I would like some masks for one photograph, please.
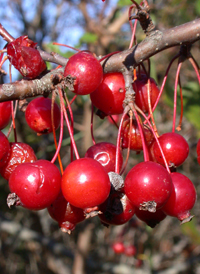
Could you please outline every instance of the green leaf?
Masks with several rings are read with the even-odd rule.
[[[195,9],[198,15],[199,13],[200,15],[200,1],[196,1],[195,5]]]
[[[130,5],[133,3],[129,0],[119,0],[118,2],[118,6],[121,7],[129,5]]]
[[[89,32],[85,32],[80,39],[80,42],[83,43],[95,43],[97,41],[98,37],[97,35]]]

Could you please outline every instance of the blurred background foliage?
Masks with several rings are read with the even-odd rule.
[[[7,182],[1,178],[0,183],[0,272],[7,274],[35,274],[40,273],[51,274],[55,273],[62,274],[116,274],[142,273],[171,274],[200,274],[200,216],[198,199],[193,211],[195,218],[189,223],[181,226],[175,218],[168,217],[153,230],[135,218],[125,225],[106,228],[102,226],[97,217],[86,221],[78,225],[72,235],[67,235],[61,232],[55,222],[50,219],[46,210],[33,212],[20,208],[9,210],[6,204],[6,197],[9,192]],[[106,0],[103,4],[102,0],[37,0],[33,1],[23,0],[0,0],[0,16],[2,25],[15,37],[22,35],[27,35],[47,51],[54,51],[66,57],[70,57],[75,52],[67,48],[51,45],[54,41],[72,46],[81,49],[88,49],[98,55],[104,55],[114,51],[124,50],[129,47],[131,33],[128,21],[128,9],[131,4],[131,0]],[[189,62],[185,61],[181,69],[181,81],[183,90],[184,106],[184,116],[181,133],[189,143],[190,149],[189,157],[179,170],[191,179],[195,185],[200,196],[200,188],[199,184],[200,174],[196,158],[196,144],[200,134],[200,125],[199,121],[200,113],[200,90],[194,70]],[[193,20],[200,15],[200,0],[149,0],[151,15],[157,29],[163,30]],[[77,98],[73,106],[75,125],[74,135],[81,156],[83,156],[88,147],[92,145],[90,131],[91,107],[88,95]],[[18,141],[26,142],[32,146],[38,158],[51,159],[55,153],[53,135],[44,135],[39,137],[27,127],[24,117],[24,113],[17,111],[17,125]],[[155,119],[159,134],[170,131],[172,127],[174,84],[177,66],[176,60],[170,70],[165,89],[155,113]],[[170,61],[179,51],[179,47],[164,51],[151,58],[151,74],[160,86]],[[107,120],[94,117],[94,134],[97,141],[112,141],[116,145],[117,129]],[[133,244],[136,248],[135,256],[115,255],[111,247],[115,241],[122,241],[126,245]],[[65,127],[61,155],[63,164],[65,168],[70,161],[69,135]],[[127,171],[134,165],[141,161],[143,156],[131,152]],[[192,46],[191,52],[200,65],[199,41]],[[140,42],[145,37],[139,25],[137,25],[137,38]],[[21,79],[16,71],[12,68],[13,80]],[[5,42],[0,38],[0,47],[4,48]],[[7,76],[1,79],[1,83],[9,81]],[[180,99],[176,110],[180,113]],[[49,64],[49,69],[55,68],[54,64]],[[73,94],[68,92],[69,99],[73,98]],[[8,71],[6,65],[4,69]]]

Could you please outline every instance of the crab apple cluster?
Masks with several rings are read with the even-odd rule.
[[[24,116],[28,126],[38,135],[54,133],[55,154],[51,161],[37,158],[32,148],[27,144],[20,142],[10,142],[4,134],[0,131],[0,173],[7,180],[11,192],[8,196],[7,201],[8,206],[21,206],[30,210],[41,210],[46,208],[49,214],[58,224],[63,232],[71,233],[75,228],[77,224],[88,218],[96,216],[101,224],[107,227],[111,225],[122,225],[130,221],[134,215],[139,219],[152,228],[169,216],[175,217],[183,223],[189,221],[193,217],[190,213],[196,201],[196,191],[192,182],[184,175],[176,171],[177,167],[183,164],[189,155],[189,146],[184,137],[173,130],[159,136],[153,116],[156,107],[162,92],[153,78],[143,71],[140,66],[129,74],[123,74],[118,70],[105,73],[101,61],[92,53],[88,51],[80,51],[68,59],[64,68],[64,72],[58,77],[61,81],[54,91],[52,98],[38,97],[31,100],[26,107]],[[92,131],[93,145],[89,147],[82,158],[79,155],[74,137],[74,115],[71,105],[74,101],[68,102],[68,91],[72,91],[77,96],[86,96],[102,120],[106,117],[111,119],[112,126],[118,126],[118,134],[115,145],[107,140],[96,143]],[[16,67],[25,78],[34,79],[46,71],[46,65],[37,49],[36,44],[26,36],[22,36],[7,43],[7,56],[11,64]],[[63,171],[60,153],[63,136],[63,130],[64,118],[71,140],[71,161]],[[0,103],[0,129],[5,128],[13,116],[11,102]],[[125,246],[117,241],[113,246],[114,252],[128,256],[134,256],[137,251],[133,245]],[[144,156],[144,161],[139,163],[127,170],[130,150],[137,155],[140,151]],[[57,144],[55,131],[60,127],[59,143]],[[198,161],[200,164],[200,141],[197,146]],[[55,101],[55,95],[59,95],[59,106]],[[60,170],[54,162],[58,158]],[[131,76],[127,84],[127,75]],[[90,114],[93,118],[93,110]],[[91,129],[93,123],[91,118]],[[68,110],[70,115],[68,119]]]

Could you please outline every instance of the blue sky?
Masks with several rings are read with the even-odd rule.
[[[84,32],[84,29],[80,27],[77,23],[74,23],[77,18],[81,19],[81,15],[80,11],[75,8],[70,8],[69,3],[67,3],[71,1],[65,1],[64,5],[61,10],[62,17],[62,21],[58,22],[58,27],[59,32],[61,29],[61,34],[56,42],[67,44],[73,46],[75,46]],[[16,12],[9,3],[13,1],[5,0],[0,0],[0,16],[2,25],[15,37],[19,37],[23,30],[23,26],[20,20],[19,20]],[[35,11],[39,1],[37,0],[34,1],[22,0],[22,5],[24,12],[25,10],[25,15],[26,19],[31,21],[35,15]],[[50,27],[53,23],[53,19],[56,15],[56,10],[54,5],[50,0],[45,8],[46,10],[48,26]],[[17,78],[17,74],[15,71],[14,66],[12,69],[12,78],[14,82]],[[104,4],[101,0],[96,0],[97,2],[96,8],[102,8]],[[107,11],[108,14],[110,9],[114,4],[115,6],[118,0],[110,0],[110,7]],[[88,10],[90,16],[95,16],[94,10],[89,7]],[[51,41],[48,33],[43,41],[48,43]],[[9,62],[7,61],[3,67],[4,71],[8,72],[8,66]],[[5,41],[0,38],[0,46],[2,49],[5,44]],[[9,78],[7,75],[4,79],[5,82],[9,82]],[[67,11],[67,14],[62,14],[65,11]],[[66,32],[62,30],[66,28]],[[61,1],[57,0],[58,4]]]

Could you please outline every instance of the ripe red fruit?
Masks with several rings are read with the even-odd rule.
[[[0,169],[0,172],[3,177],[7,180],[8,180],[11,174],[15,169],[17,166],[23,163],[31,163],[36,161],[37,159],[33,150],[28,144],[19,142],[12,142],[14,143],[10,143],[9,149],[9,153],[4,164]]]
[[[89,158],[81,158],[70,163],[65,170],[63,174],[61,184],[62,192],[66,200],[71,204],[75,206],[83,209],[90,208],[97,206],[104,202],[107,198],[110,192],[111,185],[110,182],[109,177],[102,165],[97,161],[93,159]]]
[[[184,138],[184,137],[179,134],[172,132],[167,132],[169,133],[162,134],[158,139],[161,146],[167,162],[169,166],[175,166],[175,167],[179,166],[185,161],[188,156],[189,152],[189,146],[187,142]],[[163,165],[165,165],[160,150],[156,141],[155,142],[155,139],[150,147],[151,158],[152,156],[153,161],[157,162]]]
[[[113,242],[112,248],[114,252],[114,253],[119,254],[125,253],[124,252],[125,248],[123,243],[121,242],[115,242],[114,244]]]
[[[27,123],[31,129],[40,134],[44,134],[49,133],[53,131],[51,116],[51,106],[52,102],[50,98],[39,97],[34,99],[28,104],[28,105],[26,109],[25,116]],[[54,102],[54,122],[55,130],[59,127],[60,123],[60,109],[56,102],[55,104]]]
[[[132,121],[132,131],[130,135],[130,118],[126,118],[123,123],[122,127],[122,131],[121,135],[122,139],[122,147],[123,149],[128,148],[129,140],[129,138],[131,138],[130,143],[130,149],[135,151],[139,151],[143,150],[142,141],[140,133],[137,122],[134,118]],[[152,132],[148,126],[144,125],[143,128],[143,130],[147,145],[150,145],[152,142],[154,138],[154,136]]]
[[[190,179],[188,178],[184,175],[180,173],[176,172],[172,173],[171,174],[171,175],[173,186],[172,192],[167,202],[162,209],[167,215],[173,216],[177,218],[183,223],[189,221],[190,221],[193,216],[190,215],[190,211],[193,207],[196,201],[196,191],[194,186]]]
[[[104,73],[103,80],[96,90],[90,95],[91,100],[94,106],[96,107],[103,112],[108,115],[119,114],[123,113],[123,101],[125,98],[125,83],[123,75],[120,73],[116,72],[114,73],[109,73],[105,74]]]
[[[9,156],[10,145],[8,140],[6,136],[0,131],[0,168],[4,166],[6,163],[7,159]]]
[[[157,210],[155,211],[157,212],[152,212],[141,210],[140,210],[137,208],[136,207],[135,215],[141,220],[146,223],[146,224],[152,228],[153,228],[159,223],[166,218],[166,214],[162,211],[162,208]]]
[[[127,245],[129,246],[125,246],[124,255],[125,253],[125,255],[130,257],[135,255],[136,253],[136,247],[133,245]]]
[[[7,49],[7,54],[8,58],[11,63],[22,75],[22,76],[27,77],[31,79],[35,78],[39,75],[46,69],[46,65],[41,56],[39,52],[36,48],[37,43],[35,43],[26,36],[20,36],[20,37],[9,43],[8,42]]]
[[[8,102],[4,102],[0,103],[0,130],[6,127],[10,121],[11,117],[11,101],[6,101]]]
[[[197,160],[200,166],[200,138],[197,143],[196,152],[197,150]]]
[[[55,165],[50,162],[46,160],[39,160],[33,163],[25,163],[18,166],[12,173],[9,179],[9,186],[11,193],[8,197],[8,205],[20,205],[28,209],[35,210],[40,210],[45,208],[51,205],[51,203],[55,200],[59,193],[60,189],[61,180],[61,176],[59,170]]]
[[[114,144],[107,142],[102,142],[94,145],[89,148],[86,153],[85,156],[86,157],[92,158],[96,160],[103,166],[107,173],[113,171],[114,173],[115,169],[116,151],[116,147]],[[120,171],[123,163],[123,157],[121,153],[119,155],[119,167]]]
[[[103,213],[98,215],[98,216],[103,224],[110,225],[121,225],[129,221],[133,216],[135,212],[135,208],[124,193],[116,192],[112,192],[114,193],[111,193],[107,200],[101,205],[100,204],[99,210]]]
[[[112,119],[109,114],[109,116],[107,116],[107,119],[110,124],[114,124],[119,122],[121,118],[121,115],[117,114],[116,115],[112,115]]]
[[[103,70],[100,63],[91,52],[82,51],[73,55],[68,61],[64,71],[64,76],[68,76],[69,75],[73,77],[75,77],[74,84],[74,88],[73,92],[79,95],[84,95],[92,93],[99,85],[101,83],[103,76]]]
[[[149,111],[148,100],[148,77],[144,74],[140,74],[137,79],[133,84],[133,88],[136,94],[135,95],[135,102],[138,107],[144,112],[148,112]],[[153,107],[155,103],[159,93],[159,89],[154,79],[150,77],[150,96],[151,106]]]
[[[82,222],[85,218],[85,216],[83,210],[72,205],[67,201],[66,200],[63,195],[61,191],[58,196],[48,208],[48,211],[50,215],[53,219],[57,221],[63,232],[67,232],[70,234],[72,230],[74,230],[77,223]]]
[[[170,175],[164,167],[158,164],[153,162],[148,161],[146,162],[142,162],[136,165],[130,170],[125,179],[124,186],[125,193],[133,205],[138,208],[152,212],[154,212],[165,204],[169,198],[172,190],[172,183]]]

